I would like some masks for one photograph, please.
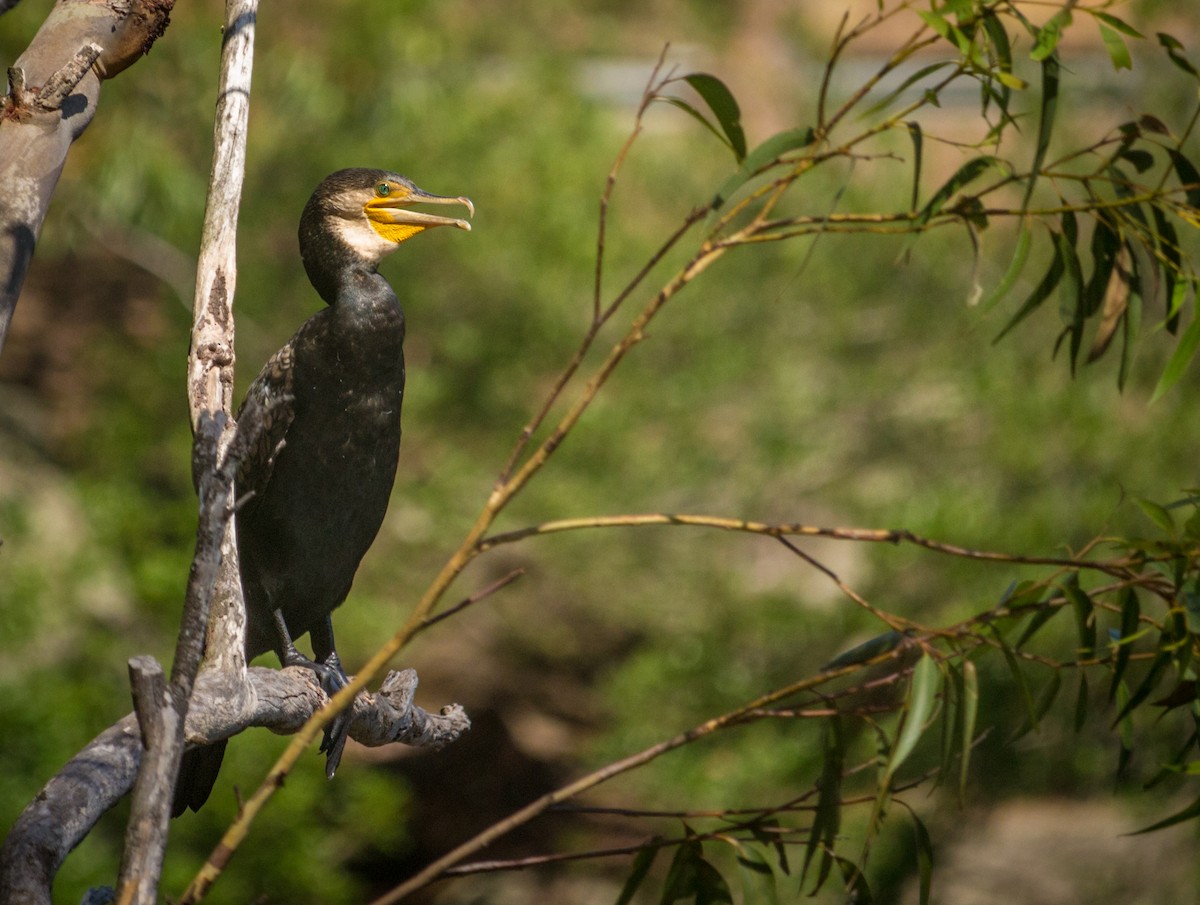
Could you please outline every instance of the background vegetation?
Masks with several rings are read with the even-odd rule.
[[[751,147],[780,128],[810,122],[832,26],[800,4],[456,2],[313,3],[261,8],[238,285],[239,373],[244,383],[317,303],[295,255],[295,222],[312,186],[328,171],[352,164],[396,168],[433,192],[470,195],[479,211],[471,236],[431,234],[384,265],[410,318],[403,465],[387,523],[337,621],[342,655],[352,671],[399,622],[472,519],[523,425],[590,319],[597,201],[661,45],[682,71],[716,71],[738,94]],[[990,313],[966,305],[974,279],[994,286],[1011,257],[1015,232],[1002,224],[985,233],[981,275],[963,232],[934,231],[905,252],[902,237],[833,235],[732,253],[667,310],[550,467],[506,516],[502,528],[591,513],[704,512],[775,521],[899,528],[973,547],[1042,554],[1078,549],[1098,534],[1136,536],[1157,530],[1134,497],[1170,502],[1195,485],[1192,371],[1152,407],[1148,400],[1176,343],[1163,329],[1144,331],[1122,392],[1115,353],[1076,374],[1050,356],[1061,318],[1053,298],[996,346],[989,345],[1050,262],[1043,242],[1012,297]],[[190,313],[189,259],[197,246],[208,165],[221,6],[210,1],[182,4],[150,58],[106,87],[98,118],[71,156],[0,366],[0,714],[13,742],[0,749],[0,824],[7,825],[57,766],[129,708],[125,661],[137,652],[169,657],[190,557],[194,515],[183,377]],[[405,656],[422,673],[422,703],[461,701],[476,722],[469,739],[435,756],[351,751],[333,786],[324,784],[317,756],[270,805],[261,823],[210,901],[359,901],[554,784],[806,674],[882,628],[819,573],[774,541],[686,529],[647,528],[549,537],[508,548],[472,567],[462,592],[524,567],[519,583],[424,636]],[[1196,796],[1181,776],[1134,795],[1187,737],[1140,714],[1131,761],[1099,708],[1077,732],[1066,693],[1037,732],[1012,740],[1026,713],[1014,674],[996,657],[982,666],[980,728],[995,726],[972,758],[967,800],[980,809],[1012,796],[1106,797],[1135,809],[1125,830],[1156,820]],[[770,802],[782,787],[808,788],[822,771],[821,733],[797,734],[780,720],[684,749],[590,798],[592,804],[710,810]],[[706,202],[734,165],[728,153],[683,112],[657,104],[613,198],[606,251],[608,286],[618,286],[695,204]],[[947,625],[995,605],[1011,583],[1047,571],[938,558],[914,549],[825,542],[803,546],[866,598],[923,624]],[[1088,129],[1098,137],[1149,109],[1181,131],[1196,104],[1157,47],[1132,40],[1133,70],[1119,72],[1091,35],[1065,47],[1060,133]],[[213,802],[175,825],[163,889],[181,888],[236,810],[230,784],[254,785],[286,741],[254,732],[235,740]],[[882,157],[846,165],[805,186],[804,210],[906,207],[912,169]],[[484,880],[447,888],[440,901],[500,901],[540,894],[611,902],[629,863]],[[634,843],[650,833],[681,834],[679,822],[620,824],[598,815],[546,819],[498,846],[496,856]],[[59,887],[64,901],[111,877],[123,821],[116,813],[67,864]],[[891,828],[876,845],[873,890],[897,898],[912,862],[909,824]],[[28,0],[4,18],[0,60],[12,61],[46,13],[46,4]],[[938,847],[968,823],[953,791],[921,803]],[[1192,37],[1163,4],[1136,3],[1121,12],[1141,29]],[[927,192],[975,151],[946,146],[928,149]],[[846,95],[889,49],[877,45],[846,61],[834,94]],[[978,116],[976,95],[941,108],[944,127]],[[1069,650],[1076,630],[1062,619],[1045,630]],[[1034,81],[1028,43],[1013,56]],[[1049,670],[1031,673],[1036,694],[1050,682]]]

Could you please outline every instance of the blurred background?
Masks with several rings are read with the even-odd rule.
[[[807,125],[842,3],[486,0],[299,0],[260,8],[236,304],[240,387],[318,305],[295,249],[299,210],[324,174],[347,165],[393,168],[432,192],[473,198],[474,231],[426,234],[383,264],[408,314],[408,386],[400,471],[387,522],[334,623],[351,673],[398,626],[476,515],[520,432],[582,336],[591,315],[598,201],[655,61],[668,43],[667,66],[717,74],[740,100],[750,146],[789,126]],[[732,253],[671,303],[572,436],[498,527],[576,516],[662,511],[908,530],[971,547],[1058,555],[1103,534],[1150,530],[1130,496],[1170,501],[1195,484],[1194,371],[1151,408],[1149,398],[1174,341],[1147,329],[1125,391],[1117,391],[1115,355],[1072,375],[1050,354],[1061,323],[1053,300],[995,347],[990,343],[1048,263],[1042,246],[1010,299],[989,315],[969,306],[973,255],[962,232],[927,234],[899,264],[900,238],[835,235]],[[0,365],[0,716],[0,826],[7,826],[66,758],[130,709],[125,661],[138,653],[170,659],[195,534],[184,379],[193,275],[209,168],[222,4],[182,2],[150,56],[104,88],[97,119],[70,154]],[[686,529],[646,528],[558,535],[502,548],[474,564],[450,593],[453,602],[520,566],[519,582],[424,635],[399,658],[422,675],[419,704],[463,703],[474,729],[441,754],[350,748],[335,783],[326,785],[317,753],[302,761],[208,900],[214,902],[359,902],[556,784],[816,670],[834,654],[883,630],[818,572],[771,540]],[[1182,738],[1145,731],[1128,776],[1116,782],[1117,745],[1101,712],[1076,735],[1067,699],[1039,731],[1008,744],[1023,708],[1002,664],[982,677],[982,725],[1000,726],[978,750],[966,811],[951,794],[922,800],[949,890],[957,869],[987,890],[991,869],[1059,876],[1034,860],[1083,832],[1067,899],[1029,890],[1027,901],[1192,901],[1196,882],[1192,826],[1136,843],[1117,837],[1176,809],[1180,784],[1139,788]],[[797,725],[759,724],[677,752],[592,794],[590,804],[704,810],[782,800],[808,788],[820,773],[820,735]],[[730,153],[683,112],[655,104],[614,192],[606,249],[605,296],[610,299],[673,228],[735,169]],[[1045,572],[966,563],[903,549],[827,543],[803,546],[877,606],[932,624],[948,624],[994,605],[1010,582]],[[1195,101],[1150,42],[1133,42],[1133,71],[1115,72],[1092,25],[1065,46],[1061,134],[1100,136],[1147,111],[1181,130]],[[235,811],[234,785],[249,793],[288,741],[253,729],[234,741],[209,806],[175,822],[163,891],[180,891]],[[436,902],[612,902],[629,861],[607,858],[563,868],[469,879],[427,893]],[[797,211],[870,210],[907,209],[912,165],[884,157],[828,168],[791,202]],[[494,846],[490,858],[628,844],[679,825],[551,814]],[[64,903],[115,876],[125,815],[119,807],[64,866],[58,889]],[[911,15],[852,49],[837,71],[832,96],[847,97],[919,23]],[[901,901],[909,888],[911,827],[901,821],[877,846],[872,887],[881,901]],[[1194,48],[1200,36],[1176,3],[1137,2],[1121,10],[1144,34],[1167,30]],[[0,63],[11,66],[50,8],[47,0],[25,0],[2,20]],[[979,140],[978,96],[968,92],[924,122],[926,130]],[[1011,257],[1013,231],[1000,224],[985,233],[983,285],[993,285]],[[973,151],[930,145],[926,195]],[[670,274],[660,267],[635,307]],[[1031,79],[1027,40],[1015,53]]]

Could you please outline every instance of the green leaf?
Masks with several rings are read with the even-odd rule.
[[[1079,684],[1077,692],[1074,716],[1074,729],[1076,733],[1081,732],[1086,722],[1088,710],[1088,702],[1089,694],[1086,673],[1080,669],[1079,674]]]
[[[774,869],[764,851],[756,845],[747,844],[740,847],[737,859],[743,892],[742,901],[746,903],[763,903],[763,905],[778,905],[778,891]]]
[[[1114,726],[1118,724],[1133,712],[1141,703],[1147,699],[1157,686],[1163,672],[1171,661],[1171,655],[1166,651],[1160,650],[1147,673],[1137,688],[1121,708],[1113,722]]]
[[[1059,669],[1052,669],[1049,681],[1040,690],[1034,702],[1033,709],[1028,712],[1026,721],[1011,738],[1010,742],[1021,738],[1030,732],[1039,728],[1041,721],[1055,701],[1061,688],[1062,677]]]
[[[868,662],[895,649],[905,638],[904,634],[895,630],[891,630],[864,642],[836,656],[821,667],[822,672],[837,670],[849,666]]]
[[[1034,49],[1031,53],[1031,58],[1036,61],[1042,61],[1048,59],[1054,52],[1062,36],[1063,29],[1073,21],[1070,11],[1065,8],[1059,11],[1038,30]]]
[[[1035,152],[1022,204],[1022,211],[1027,210],[1031,200],[1036,181],[1042,170],[1051,139],[1057,111],[1060,78],[1059,73],[1060,67],[1056,57],[1050,56],[1042,60],[1041,68],[1042,84],[1038,131],[1035,147]]]
[[[1092,15],[1111,28],[1127,36],[1140,39],[1144,39],[1145,36],[1123,20],[1114,15],[1096,10],[1088,10]]]
[[[838,856],[836,860],[841,871],[846,889],[846,901],[855,905],[873,905],[873,899],[865,877],[857,865],[848,859]]]
[[[858,118],[863,119],[869,118],[890,106],[896,99],[913,85],[945,67],[955,65],[950,61],[942,61],[924,66],[904,79],[899,86],[892,90],[880,100],[873,104],[862,113]]]
[[[1164,294],[1167,305],[1167,314],[1166,329],[1173,334],[1177,332],[1182,298],[1176,303],[1176,281],[1182,273],[1182,261],[1178,235],[1173,225],[1158,204],[1153,204],[1151,208],[1154,223],[1153,240],[1165,264],[1163,268],[1164,278]]]
[[[744,157],[737,171],[726,180],[719,189],[712,202],[711,206],[714,211],[718,209],[744,184],[774,163],[784,154],[813,143],[815,135],[811,128],[796,128],[781,132],[767,139]]]
[[[1195,77],[1200,78],[1200,74],[1185,56],[1183,44],[1169,34],[1160,32],[1156,34],[1159,43],[1165,50],[1172,62],[1183,71]]]
[[[1078,573],[1071,573],[1061,586],[1065,595],[1070,601],[1074,610],[1079,641],[1079,659],[1087,660],[1094,656],[1096,643],[1096,631],[1094,607],[1092,600],[1079,586]]]
[[[1160,830],[1200,817],[1200,799],[1198,799],[1187,807],[1173,815],[1163,820],[1128,835],[1139,835]]]
[[[1119,637],[1116,646],[1114,669],[1109,691],[1110,703],[1114,698],[1132,653],[1133,639],[1138,630],[1140,614],[1140,602],[1136,593],[1130,586],[1121,590],[1119,597],[1121,612],[1121,624]]]
[[[1032,243],[1031,230],[1027,221],[1023,219],[1021,225],[1013,257],[999,283],[980,303],[981,310],[985,313],[989,311],[1004,298],[1015,284],[1026,262]]]
[[[1194,208],[1200,208],[1200,174],[1193,163],[1177,149],[1167,149],[1181,185],[1186,187],[1185,194],[1188,205]]]
[[[1026,711],[1031,726],[1036,726],[1037,721],[1036,710],[1036,705],[1025,676],[1021,669],[1017,658],[999,630],[993,625],[990,627],[996,640],[1000,646],[1006,662],[1018,686]]]
[[[1118,31],[1101,22],[1097,22],[1099,29],[1105,47],[1108,52],[1115,70],[1126,69],[1132,69],[1132,61],[1129,49]]]
[[[708,860],[700,859],[697,865],[697,882],[695,900],[695,905],[732,905],[733,899],[729,886],[719,871]]]
[[[993,340],[993,344],[998,342],[1019,323],[1035,310],[1052,294],[1066,272],[1065,260],[1061,246],[1064,237],[1051,229],[1054,249],[1054,256],[1048,269],[1042,279],[1015,314]]]
[[[699,865],[702,861],[702,845],[697,839],[689,838],[678,845],[666,878],[660,905],[670,905],[682,899],[694,896],[697,892]]]
[[[1188,327],[1180,338],[1168,361],[1151,397],[1151,403],[1155,402],[1168,392],[1182,377],[1200,347],[1200,317],[1196,317]]]
[[[959,796],[961,802],[965,798],[969,761],[974,742],[974,733],[978,711],[979,697],[978,679],[976,666],[971,660],[965,660],[962,667],[963,683],[963,693],[961,706],[962,716],[961,724],[962,732],[961,740],[962,748],[959,778]]]
[[[917,209],[919,200],[920,178],[922,164],[923,134],[919,123],[915,121],[908,121],[906,125],[913,146],[914,162],[913,184],[911,195],[910,208],[914,213]]]
[[[641,849],[634,858],[629,877],[627,878],[615,905],[628,905],[648,873],[659,851],[659,839],[657,836],[648,846]]]
[[[1172,536],[1177,536],[1177,531],[1171,512],[1161,505],[1151,500],[1135,496],[1134,501],[1145,515],[1158,527]]]
[[[1062,607],[1051,605],[1047,603],[1039,608],[1033,615],[1015,645],[1016,649],[1021,649],[1043,626],[1061,611]]]
[[[815,894],[823,885],[832,867],[833,852],[840,826],[841,808],[841,788],[845,749],[840,716],[833,716],[826,722],[823,735],[823,764],[817,804],[805,851],[804,863],[801,872],[801,885],[803,885],[810,864],[817,851],[821,851],[821,863],[816,881],[810,894]]]
[[[926,652],[917,664],[913,671],[900,730],[885,772],[884,782],[885,786],[912,751],[925,730],[937,696],[941,690],[943,677],[936,661]]]
[[[740,123],[740,108],[730,90],[719,78],[707,73],[693,73],[683,77],[685,81],[696,91],[712,111],[739,163],[745,158],[747,150],[744,132]]]
[[[910,810],[914,823],[914,827],[919,883],[919,905],[929,905],[932,882],[933,858],[933,847],[928,830],[916,813]]]

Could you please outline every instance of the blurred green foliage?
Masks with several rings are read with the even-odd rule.
[[[1039,554],[1076,548],[1098,534],[1149,530],[1129,496],[1168,500],[1196,482],[1190,373],[1151,409],[1146,403],[1174,344],[1150,331],[1122,394],[1115,386],[1116,361],[1103,360],[1074,379],[1049,356],[1060,315],[1047,305],[995,348],[988,345],[1018,302],[986,315],[965,306],[973,274],[966,237],[938,231],[922,238],[903,265],[901,238],[857,235],[738,249],[671,304],[551,465],[504,518],[505,529],[552,518],[627,512],[702,512],[771,521],[898,527],[969,546]],[[737,73],[748,23],[728,3],[305,2],[261,8],[237,285],[240,384],[319,303],[298,265],[294,229],[308,192],[331,169],[359,165],[398,169],[432,192],[470,195],[478,210],[473,233],[427,235],[383,267],[407,308],[409,380],[401,470],[388,522],[336,624],[350,670],[396,627],[473,517],[524,424],[590,319],[598,199],[638,98],[613,101],[587,81],[595,63],[629,57],[646,76],[662,43],[701,46]],[[165,285],[148,317],[150,341],[131,339],[127,318],[91,331],[73,368],[89,377],[56,392],[29,391],[51,413],[74,391],[86,415],[41,441],[38,455],[9,457],[26,489],[0,496],[0,715],[14,743],[0,748],[0,825],[7,825],[59,764],[128,709],[124,660],[145,651],[169,659],[192,546],[194,516],[183,378],[190,315]],[[881,628],[775,541],[683,528],[644,528],[532,540],[468,571],[462,595],[520,564],[527,577],[419,642],[408,661],[426,675],[422,704],[452,700],[513,718],[528,701],[502,701],[506,670],[570,657],[584,680],[590,708],[560,764],[572,772],[623,755],[804,674]],[[72,152],[34,264],[42,273],[75,261],[83,295],[91,267],[133,273],[134,266],[95,246],[104,230],[151,233],[194,255],[207,180],[221,8],[209,0],[181,5],[149,57],[105,87],[97,120]],[[411,791],[397,773],[349,756],[333,787],[324,785],[315,755],[288,781],[245,846],[209,901],[355,901],[400,879],[387,866],[409,856]],[[610,213],[604,288],[609,297],[693,205],[706,201],[734,167],[726,151],[679,111],[658,105],[623,172]],[[614,786],[609,800],[642,806],[730,807],[810,784],[820,772],[821,744],[773,722],[685,749]],[[1042,572],[936,558],[913,549],[827,543],[804,545],[870,601],[928,624],[953,621],[992,606],[1008,582]],[[1042,757],[1017,757],[1003,731],[990,736],[977,755],[980,793],[1107,790],[1118,754],[1103,719],[1060,738],[1069,715],[1041,730]],[[163,890],[180,890],[234,811],[230,785],[255,785],[284,743],[256,731],[236,739],[212,803],[174,825]],[[801,204],[816,213],[864,199],[903,208],[911,176],[898,161],[863,161],[811,186]],[[123,825],[117,812],[68,862],[58,887],[64,902],[112,878]],[[1011,677],[998,662],[986,667],[980,725],[1019,726],[1023,712]],[[28,0],[4,18],[0,59],[11,62],[35,29],[46,5]],[[807,125],[820,68],[797,50],[798,75],[779,116]],[[1016,236],[1003,225],[984,235],[985,283],[1002,274]],[[1059,115],[1078,129],[1109,113],[1067,86]],[[1138,104],[1152,97],[1156,62],[1135,45]],[[617,642],[592,644],[569,627],[600,624]],[[1023,290],[1050,261],[1038,245]],[[768,134],[748,120],[751,147]],[[795,48],[809,38],[785,21]],[[855,751],[872,756],[867,733]]]

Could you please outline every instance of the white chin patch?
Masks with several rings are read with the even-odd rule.
[[[376,232],[364,215],[360,220],[350,220],[339,218],[336,222],[336,231],[340,238],[357,254],[375,263],[397,248],[397,244],[385,239]]]

